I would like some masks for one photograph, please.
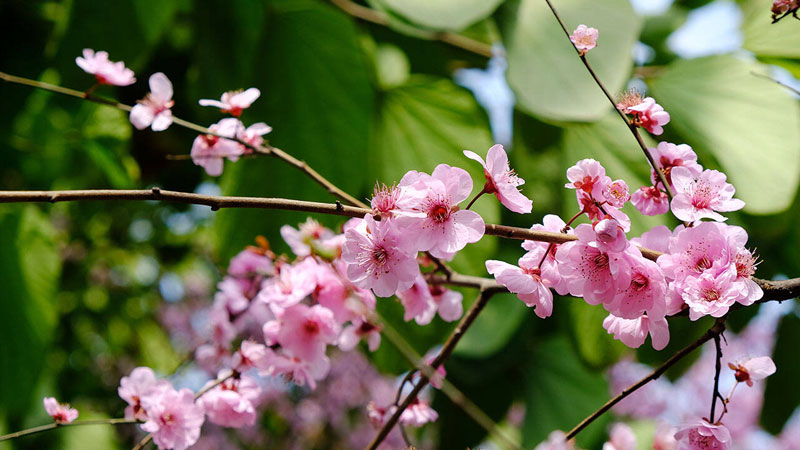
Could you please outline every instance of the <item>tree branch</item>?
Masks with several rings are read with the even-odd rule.
[[[0,436],[0,442],[38,433],[58,428],[88,425],[113,425],[139,423],[136,419],[116,418],[110,419],[96,419],[76,421],[68,423],[52,423],[31,428],[15,432]]]

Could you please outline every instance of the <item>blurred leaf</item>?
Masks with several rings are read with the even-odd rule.
[[[61,261],[54,238],[55,231],[45,217],[34,207],[8,209],[0,218],[0,274],[0,283],[3,287],[3,295],[0,301],[0,340],[2,347],[0,354],[0,403],[4,411],[17,414],[29,407],[32,402],[31,397],[41,374],[45,359],[43,355],[49,346],[56,323],[56,309],[54,304],[61,268]]]
[[[401,85],[408,79],[410,70],[409,62],[404,52],[396,46],[389,44],[382,44],[377,46],[375,53],[376,64],[378,80],[381,88],[387,89]]]
[[[610,105],[585,68],[545,2],[541,0],[521,0],[516,9],[509,8],[503,28],[508,58],[508,82],[517,95],[518,105],[528,113],[555,120],[592,121],[600,118],[609,110]],[[586,57],[612,96],[622,90],[628,78],[632,64],[631,53],[633,45],[638,38],[641,20],[633,11],[628,0],[608,0],[600,9],[594,0],[565,0],[556,2],[559,13],[571,33],[581,22],[600,30],[597,48],[590,51]]]
[[[616,340],[602,326],[603,320],[608,316],[608,312],[600,305],[595,306],[587,304],[583,299],[567,298],[556,302],[567,307],[570,333],[574,345],[581,359],[594,369],[604,369],[617,361],[629,349],[620,341]]]
[[[761,424],[766,431],[776,435],[780,433],[786,421],[800,403],[800,392],[797,388],[797,382],[800,378],[800,366],[797,362],[797,347],[800,342],[800,318],[792,313],[783,317],[777,331],[777,339],[773,353],[773,359],[777,368],[776,372],[764,381],[766,385],[764,396],[764,404],[761,415]]]
[[[531,356],[527,375],[526,416],[523,428],[523,446],[529,448],[545,440],[551,431],[558,430],[569,430],[602,405],[608,398],[607,384],[601,373],[590,372],[584,367],[565,338],[559,337],[541,341]],[[597,442],[605,432],[605,425],[612,419],[606,414],[584,430],[577,438],[581,447],[597,448]]]
[[[178,11],[188,9],[189,4],[189,0],[135,0],[133,4],[139,24],[147,43],[151,45],[157,43],[162,36],[168,29]]]
[[[472,358],[484,358],[492,355],[505,347],[508,342],[525,319],[535,317],[532,309],[529,308],[513,294],[498,294],[493,296],[470,328],[469,332],[465,334],[454,351],[457,356]]]
[[[258,86],[265,92],[247,113],[251,120],[264,120],[274,127],[273,133],[267,136],[272,143],[298,158],[306,160],[309,165],[350,194],[362,198],[373,181],[367,176],[366,161],[370,151],[367,142],[374,95],[370,85],[368,67],[359,46],[354,25],[350,18],[340,14],[328,5],[312,1],[277,2],[272,9],[260,59]],[[221,183],[225,194],[272,196],[321,201],[333,201],[330,195],[299,171],[274,158],[244,159],[234,164],[227,163]],[[282,246],[278,231],[283,223],[295,224],[303,221],[305,215],[281,211],[232,210],[219,212],[215,229],[222,258],[231,257],[260,233],[270,237],[274,244]],[[342,223],[341,218],[320,218],[328,224]]]
[[[163,329],[156,322],[143,322],[137,325],[137,333],[142,359],[142,365],[150,367],[157,372],[164,373],[169,373],[174,370],[180,362],[179,357],[176,353],[171,344],[169,338]]]
[[[117,109],[100,107],[92,107],[88,118],[84,124],[81,145],[88,156],[91,163],[99,169],[114,188],[123,189],[129,189],[135,186],[134,180],[138,179],[138,166],[128,153],[129,141],[132,132],[127,113]]]
[[[759,56],[770,56],[800,58],[800,27],[795,19],[789,17],[777,23],[772,24],[770,9],[768,3],[760,0],[746,0],[742,6],[743,16],[742,30],[744,34],[744,40],[743,47]]]
[[[744,211],[755,214],[769,214],[784,210],[791,202],[797,189],[800,169],[800,105],[784,89],[772,82],[754,76],[750,71],[763,71],[762,66],[730,56],[711,57],[676,61],[648,84],[654,97],[671,114],[672,120],[666,127],[673,127],[698,153],[712,154],[719,162],[737,191],[736,196],[748,203]]]
[[[490,15],[503,0],[373,0],[373,2],[421,26],[439,30],[460,30]]]

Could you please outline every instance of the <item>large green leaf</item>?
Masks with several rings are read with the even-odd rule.
[[[605,368],[617,361],[628,349],[622,342],[613,338],[602,325],[604,319],[608,316],[608,312],[600,305],[590,305],[581,299],[566,298],[559,303],[566,307],[568,314],[565,318],[569,320],[569,332],[580,358],[593,368]]]
[[[743,47],[759,56],[770,56],[800,58],[800,27],[796,21],[790,16],[772,25],[770,11],[766,2],[759,0],[748,0],[742,6],[744,17],[742,27],[745,36]]]
[[[443,30],[460,30],[490,15],[503,0],[374,0],[377,4],[419,25],[429,28]]]
[[[489,302],[459,343],[454,352],[458,356],[473,358],[485,358],[503,349],[527,316],[531,320],[540,320],[533,313],[532,309],[527,306],[513,294],[496,294]]]
[[[263,95],[246,114],[253,121],[264,120],[275,128],[268,136],[273,144],[306,161],[321,174],[355,196],[364,197],[368,187],[373,183],[366,169],[369,127],[374,95],[369,82],[370,73],[358,44],[355,26],[350,18],[337,12],[328,5],[312,1],[280,1],[270,5],[263,45],[253,84],[261,88]],[[227,163],[222,181],[223,192],[232,195],[252,195],[285,197],[319,201],[333,201],[330,195],[297,170],[275,158],[244,159],[234,164]],[[221,212],[218,217],[216,231],[223,257],[234,254],[259,234],[264,234],[278,242],[278,229],[282,223],[295,224],[304,220],[304,215],[277,211],[238,210]]]
[[[555,18],[544,0],[521,0],[516,9],[509,8],[503,29],[508,55],[508,80],[517,97],[519,106],[527,112],[544,118],[558,120],[591,121],[601,118],[611,106],[578,58],[570,41],[564,34]],[[589,52],[587,57],[599,77],[611,93],[615,94],[623,89],[632,65],[631,50],[637,39],[641,25],[641,19],[635,15],[628,0],[607,0],[600,9],[594,0],[562,0],[553,2],[570,32],[581,23],[599,29],[598,46]]]
[[[800,172],[800,105],[784,89],[772,82],[754,76],[751,71],[763,71],[763,66],[730,56],[715,56],[704,58],[676,61],[649,84],[653,96],[671,114],[672,120],[667,126],[676,132],[698,152],[714,155],[737,190],[737,196],[747,203],[745,211],[756,214],[767,214],[781,211],[789,206],[797,189]]]
[[[0,409],[10,413],[19,413],[31,405],[32,395],[44,367],[45,360],[43,356],[49,345],[56,322],[56,310],[54,302],[60,274],[61,262],[54,238],[54,231],[47,219],[34,207],[5,210],[0,221],[0,283],[3,287],[3,294],[0,300],[0,368]]]

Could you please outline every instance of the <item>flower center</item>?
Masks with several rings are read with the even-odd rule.
[[[436,222],[439,223],[446,222],[450,215],[450,210],[446,206],[441,204],[437,204],[431,208],[428,216]]]
[[[636,274],[632,276],[631,283],[631,288],[635,291],[641,291],[647,288],[649,284],[649,279],[644,275],[640,273],[636,273]]]
[[[720,296],[719,292],[715,289],[711,288],[701,289],[701,294],[704,300],[708,302],[714,302],[718,300]]]
[[[604,253],[600,253],[594,257],[593,261],[596,267],[600,268],[607,267],[609,263],[609,259],[607,255]]]
[[[303,328],[306,333],[310,335],[315,335],[319,333],[319,326],[316,322],[312,321],[306,321]]]
[[[704,255],[698,260],[697,261],[694,268],[696,272],[702,272],[712,266],[712,263],[708,256]]]

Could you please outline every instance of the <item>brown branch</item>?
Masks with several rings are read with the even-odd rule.
[[[34,434],[58,428],[88,425],[113,425],[138,423],[137,419],[115,418],[110,419],[96,419],[76,421],[68,423],[56,423],[56,422],[27,429],[0,436],[0,441],[4,441],[14,439],[20,437]]]
[[[642,150],[650,165],[657,175],[664,188],[671,202],[673,193],[664,173],[658,167],[639,132],[637,126],[628,120],[623,112],[616,107],[617,102],[613,98],[599,78],[586,58],[585,54],[581,54],[580,50],[572,44],[570,39],[571,44],[586,68],[598,86],[609,101],[616,112],[626,125],[633,135]],[[549,7],[569,40],[570,33],[555,8],[549,0],[545,0]]]
[[[726,409],[725,403],[725,399],[719,392],[719,382],[721,371],[721,361],[722,355],[720,334],[718,334],[713,337],[715,345],[715,372],[712,399],[708,421],[711,424],[715,423],[714,418],[717,399],[721,399],[724,408]]]
[[[439,32],[414,28],[414,36],[424,39],[431,40],[437,40],[444,43],[467,51],[472,53],[490,58],[493,56],[491,45],[476,40],[462,35],[450,32]],[[363,6],[349,0],[331,0],[332,3],[346,13],[361,20],[383,26],[390,26],[390,21],[386,14],[368,7]]]
[[[691,344],[675,353],[668,360],[645,377],[625,389],[616,396],[610,400],[599,409],[583,420],[566,435],[566,440],[574,438],[577,434],[623,399],[653,380],[657,379],[668,369],[683,358],[709,340],[718,336],[725,330],[725,317],[716,320],[718,321],[702,336]]]

